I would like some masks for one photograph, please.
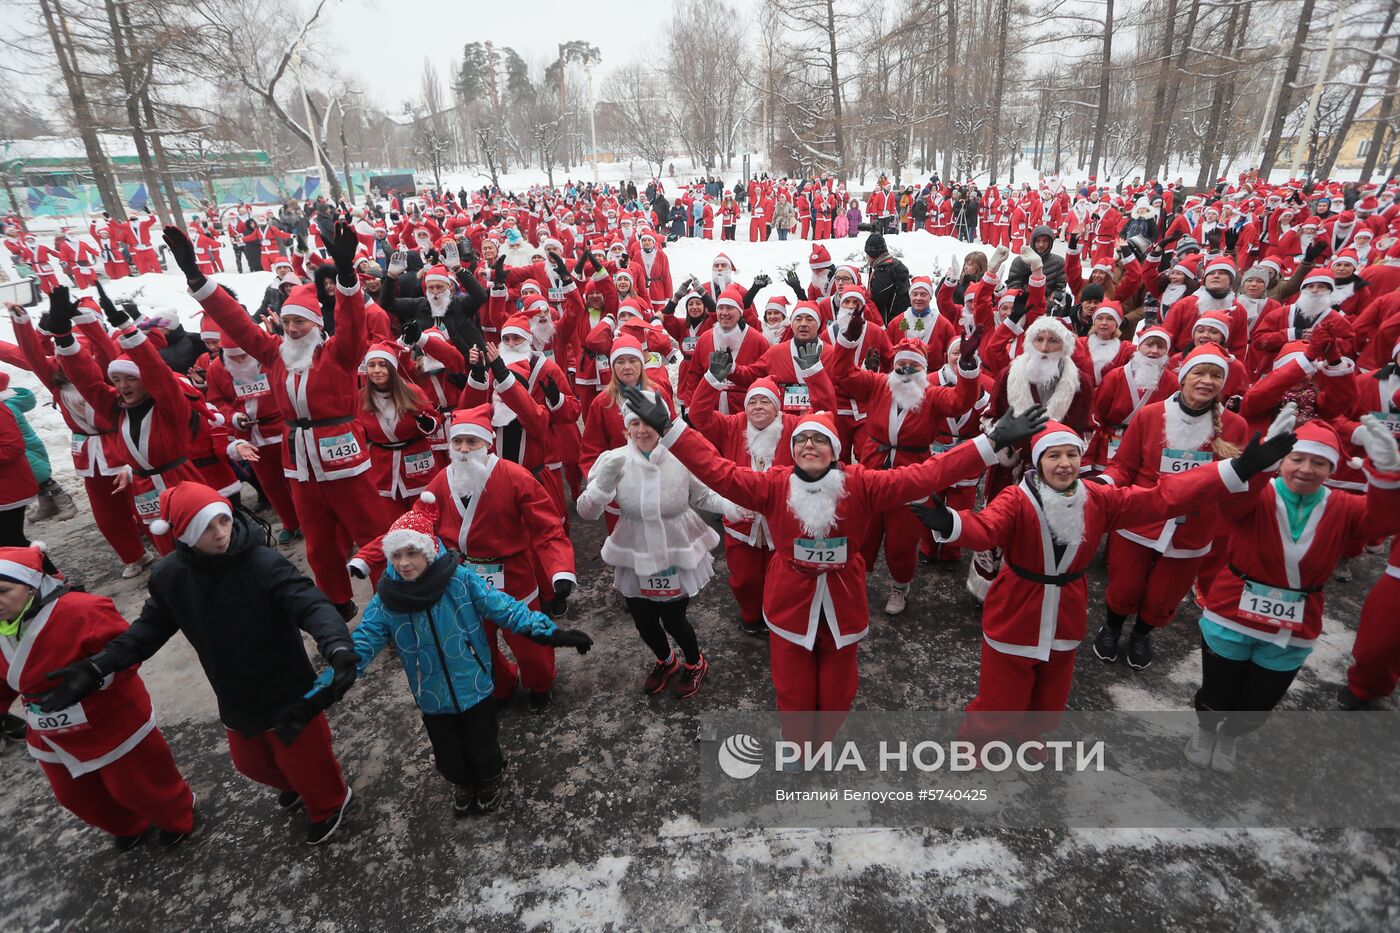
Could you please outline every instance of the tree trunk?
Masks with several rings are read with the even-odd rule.
[[[111,36],[113,53],[123,93],[123,102],[146,188],[148,206],[152,204],[162,223],[169,222],[170,218],[159,178],[151,156],[147,135],[144,128],[133,66],[127,47],[127,39],[119,23],[115,0],[105,0],[105,8]]]
[[[1104,140],[1107,122],[1109,99],[1109,79],[1110,75],[1113,29],[1114,0],[1106,0],[1101,68],[1095,129],[1089,171],[1090,176],[1097,177],[1104,152]]]
[[[1168,117],[1165,107],[1175,35],[1175,24],[1180,0],[1168,0],[1164,41],[1160,54],[1157,79],[1154,87],[1150,130],[1144,153],[1144,179],[1154,177],[1157,166],[1161,165]]]
[[[845,139],[838,59],[837,37],[834,13],[834,0],[826,0],[826,30],[828,42],[829,68],[829,75],[832,106],[834,138],[837,160],[837,177],[844,179],[846,175],[846,160]]]
[[[956,87],[957,55],[957,21],[956,8],[957,0],[947,0],[947,44],[948,51],[945,69],[945,85],[944,98],[946,110],[945,135],[943,146],[942,178],[945,183],[951,183],[953,167],[953,141],[955,137],[955,118],[957,110],[955,93]]]
[[[1400,38],[1397,38],[1396,47],[1397,58],[1392,58],[1386,85],[1386,92],[1382,96],[1381,104],[1371,138],[1371,142],[1359,179],[1362,184],[1368,182],[1378,162],[1381,147],[1384,140],[1400,87],[1396,86],[1400,81]]]
[[[998,15],[996,65],[991,106],[987,151],[989,155],[988,173],[990,183],[995,184],[997,180],[999,144],[999,129],[1001,118],[1004,86],[1006,50],[1010,0],[998,0]],[[1111,9],[1112,0],[1108,0]]]
[[[1169,175],[1167,163],[1170,157],[1170,127],[1165,123],[1176,111],[1179,98],[1184,67],[1194,37],[1194,33],[1200,10],[1200,0],[1192,0],[1189,10],[1185,32],[1173,66],[1167,103],[1165,108],[1160,114],[1163,121],[1161,148],[1158,153],[1164,176]],[[1146,166],[1146,175],[1150,177],[1156,173],[1158,162]]]
[[[1302,7],[1297,16],[1298,28],[1287,59],[1278,98],[1259,169],[1260,180],[1267,182],[1276,160],[1285,123],[1290,111],[1292,86],[1297,76],[1316,0],[1302,0]],[[1294,144],[1302,145],[1303,141],[1299,140]]]
[[[1217,160],[1220,147],[1220,130],[1222,118],[1226,83],[1225,73],[1221,72],[1216,77],[1207,127],[1203,137],[1196,188],[1203,189],[1209,184],[1213,167]],[[1219,60],[1222,66],[1233,53],[1240,9],[1238,5],[1232,4]]]
[[[1353,125],[1364,92],[1373,72],[1379,53],[1383,46],[1393,23],[1400,3],[1392,2],[1387,12],[1385,22],[1374,42],[1358,84],[1353,93],[1343,120],[1333,135],[1333,140],[1323,164],[1312,176],[1324,178],[1329,176]]]
[[[83,83],[82,76],[72,51],[72,41],[63,18],[64,14],[58,0],[40,0],[40,5],[73,110],[76,127],[83,142],[88,161],[105,210],[113,219],[126,220],[126,212],[119,188],[106,155],[101,146],[95,127],[95,122]]]

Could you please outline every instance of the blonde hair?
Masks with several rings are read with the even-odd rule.
[[[608,403],[617,407],[621,406],[620,396],[621,384],[620,379],[612,378],[602,393],[609,399]],[[644,360],[643,359],[641,375],[636,387],[642,390],[653,390],[655,387],[647,374]]]

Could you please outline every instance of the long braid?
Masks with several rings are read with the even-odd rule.
[[[1239,455],[1241,451],[1239,447],[1223,438],[1222,433],[1223,407],[1221,403],[1217,398],[1212,407],[1212,414],[1213,436],[1211,447],[1214,454],[1220,459],[1230,459]]]

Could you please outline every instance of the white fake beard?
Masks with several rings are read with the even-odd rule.
[[[1106,340],[1090,334],[1087,343],[1093,363],[1097,373],[1101,376],[1104,368],[1115,359],[1119,351],[1121,340],[1115,337]]]
[[[1039,389],[1042,396],[1053,388],[1060,376],[1062,367],[1062,352],[1048,353],[1029,348],[1025,353],[1026,358],[1025,373],[1031,385]]]
[[[531,331],[535,347],[542,349],[548,347],[556,334],[556,327],[552,320],[547,321],[539,318],[533,318],[531,324]]]
[[[928,373],[924,371],[909,375],[891,373],[887,375],[887,382],[892,398],[899,409],[912,411],[917,410],[923,403],[928,385]]]
[[[844,494],[844,472],[835,464],[822,478],[813,482],[806,482],[795,474],[790,476],[788,506],[807,534],[815,538],[825,538],[836,522],[837,505]]]
[[[743,332],[736,326],[727,329],[717,324],[712,330],[713,347],[717,351],[726,349],[736,356],[743,342]]]
[[[762,332],[764,337],[770,346],[774,346],[781,342],[788,325],[784,322],[777,325],[770,325],[766,324],[762,325]]]
[[[1139,352],[1130,360],[1127,366],[1127,374],[1131,380],[1133,385],[1140,390],[1152,390],[1157,388],[1169,358],[1165,354],[1161,357],[1153,358],[1148,357]]]
[[[773,464],[777,446],[783,433],[783,423],[781,415],[777,415],[768,426],[760,431],[751,422],[746,424],[746,440],[752,467],[760,471],[764,471]]]
[[[498,390],[493,389],[492,404],[492,425],[498,428],[506,426],[516,420],[516,414],[500,397]]]
[[[812,277],[811,284],[818,289],[821,294],[825,295],[828,291],[831,269],[829,268],[824,268],[812,272]]]
[[[720,273],[716,272],[712,272],[712,284],[716,299],[720,296],[725,288],[732,282],[732,272],[726,272]]]
[[[1196,292],[1197,306],[1201,312],[1214,311],[1225,311],[1233,308],[1235,297],[1233,290],[1229,291],[1222,298],[1215,298],[1203,287]]]
[[[1163,405],[1165,434],[1167,446],[1180,450],[1198,450],[1214,437],[1214,429],[1212,410],[1199,415],[1187,415],[1175,397]]]
[[[1246,309],[1247,318],[1251,325],[1255,323],[1268,300],[1267,297],[1254,298],[1250,298],[1244,295],[1239,295],[1236,300]]]
[[[530,352],[528,349],[518,349],[503,343],[497,347],[499,355],[508,367],[519,362],[523,362],[529,360]]]
[[[1186,295],[1188,286],[1184,282],[1177,284],[1168,284],[1164,290],[1160,301],[1163,308],[1168,308],[1175,302]]]
[[[247,381],[257,376],[261,369],[261,363],[244,352],[234,353],[226,349],[223,354],[223,363],[230,374],[241,381]]]
[[[838,308],[836,312],[836,330],[838,334],[844,333],[850,322],[851,318],[855,311],[851,309],[842,308]]]
[[[1315,319],[1331,306],[1332,298],[1331,293],[1317,294],[1302,291],[1297,297],[1295,305],[1298,311],[1309,320]]]
[[[437,318],[444,317],[450,303],[451,297],[450,293],[444,292],[440,293],[428,293],[426,296],[430,309],[431,316]]]
[[[474,497],[481,492],[489,474],[487,456],[489,451],[485,448],[475,451],[452,451],[452,459],[447,468],[448,485],[455,497]]]
[[[316,349],[323,343],[323,332],[319,328],[311,333],[297,339],[284,335],[279,351],[282,360],[286,368],[290,371],[299,371],[306,370],[311,366]]]
[[[1067,546],[1080,542],[1084,531],[1084,504],[1086,496],[1083,482],[1076,482],[1072,490],[1066,494],[1058,493],[1042,482],[1040,488],[1042,509],[1054,543]]]

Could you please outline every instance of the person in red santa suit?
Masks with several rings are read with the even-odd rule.
[[[361,291],[353,260],[359,243],[352,227],[340,224],[331,248],[337,274],[336,334],[326,338],[315,285],[296,286],[280,309],[284,337],[273,337],[254,324],[242,306],[200,273],[191,244],[177,228],[166,227],[165,242],[205,311],[233,341],[266,368],[276,405],[292,433],[283,444],[284,469],[307,543],[307,560],[318,585],[348,620],[356,611],[344,562],[344,541],[366,542],[379,535],[390,522],[392,511],[375,489],[366,439],[355,415],[360,404],[356,374],[365,349],[366,334]]]
[[[1391,537],[1388,564],[1363,604],[1355,641],[1351,652],[1353,660],[1347,671],[1346,682],[1338,691],[1338,708],[1349,711],[1375,708],[1377,702],[1392,695],[1400,678],[1400,627],[1395,620],[1395,608],[1400,602],[1400,539]]]
[[[873,309],[873,303],[868,301],[864,289],[857,285],[848,285],[840,293],[841,301],[834,320],[825,327],[824,338],[828,344],[846,351],[865,369],[878,374],[891,364],[893,357],[893,346],[882,327],[868,320],[868,312]],[[842,447],[850,452],[859,452],[866,427],[867,409],[862,408],[861,402],[838,385],[837,423],[842,433]]]
[[[1152,663],[1151,633],[1168,624],[1196,577],[1198,568],[1218,535],[1219,511],[1212,507],[1197,510],[1177,519],[1118,529],[1109,542],[1108,557],[1111,570],[1106,596],[1107,615],[1093,645],[1096,656],[1109,664],[1117,660],[1123,627],[1128,617],[1137,615],[1127,648],[1127,662],[1133,670],[1143,670]],[[1247,437],[1247,422],[1222,406],[1229,362],[1222,347],[1206,344],[1193,349],[1178,371],[1181,389],[1168,400],[1144,406],[1131,421],[1120,446],[1099,481],[1118,486],[1154,487],[1161,477],[1182,473],[1238,454]]]
[[[962,479],[974,477],[995,459],[994,448],[1026,438],[1043,423],[1043,414],[1033,411],[1007,417],[986,436],[917,464],[890,470],[870,470],[859,464],[843,463],[840,436],[830,412],[808,413],[794,426],[791,435],[793,466],[775,465],[760,473],[724,458],[700,433],[672,420],[668,409],[630,388],[625,391],[628,405],[661,437],[664,444],[701,482],[738,506],[762,516],[774,545],[764,589],[763,615],[770,632],[770,661],[778,708],[784,713],[848,712],[858,685],[857,646],[868,632],[866,569],[857,545],[865,539],[871,517]],[[807,729],[789,719],[784,724],[785,737],[799,740]]]
[[[831,296],[834,286],[833,272],[835,267],[828,249],[820,243],[815,243],[807,261],[811,276],[809,285],[804,289],[797,276],[795,269],[788,272],[785,280],[799,301],[804,299],[815,302],[819,302]]]
[[[642,389],[659,391],[669,404],[673,405],[669,383],[659,378],[661,374],[646,365],[647,354],[641,343],[630,334],[622,334],[614,340],[609,358],[611,377],[606,387],[595,397],[586,415],[581,449],[580,466],[586,475],[599,455],[604,451],[626,445],[627,435],[621,417],[621,388],[631,385]]]
[[[541,583],[547,581],[556,598],[550,610],[562,616],[576,582],[573,547],[563,530],[562,517],[540,483],[522,466],[500,458],[491,449],[497,437],[489,404],[455,411],[448,432],[452,449],[451,462],[431,482],[412,510],[428,517],[436,534],[461,554],[463,565],[477,574],[490,588],[501,591],[537,611],[541,606]],[[529,692],[531,712],[542,712],[549,704],[556,673],[554,649],[507,630],[502,633],[518,664],[511,663],[499,649],[494,623],[485,628],[491,647],[493,696],[506,701],[520,684]],[[387,561],[379,538],[359,550],[348,567],[356,577],[378,576]]]
[[[68,228],[64,228],[56,241],[59,252],[69,269],[69,273],[76,288],[85,289],[93,287],[97,281],[95,262],[99,256],[98,251],[86,240],[80,237],[72,236]]]
[[[1029,468],[1018,485],[1004,490],[979,511],[954,512],[940,502],[914,508],[939,542],[957,542],[980,551],[1000,547],[1007,558],[989,589],[983,610],[983,640],[978,692],[967,708],[970,715],[961,729],[963,736],[981,738],[993,731],[998,717],[980,717],[976,713],[1041,712],[1053,715],[1035,718],[1017,729],[1026,740],[1052,728],[1068,699],[1077,649],[1086,634],[1087,588],[1084,576],[1104,535],[1113,530],[1164,520],[1248,489],[1250,480],[1280,458],[1293,443],[1293,435],[1285,432],[1261,444],[1257,437],[1237,458],[1179,476],[1164,477],[1156,487],[1115,487],[1080,481],[1083,442],[1079,433],[1066,425],[1050,421],[1033,439]]]
[[[597,352],[586,349],[586,340],[606,318],[615,320],[620,304],[614,284],[598,258],[587,249],[583,249],[574,271],[581,279],[590,262],[594,271],[587,280],[583,296],[583,309],[573,333],[575,344],[574,354],[578,361],[578,369],[573,381],[582,410],[586,413],[590,408],[593,399],[606,383],[602,376],[610,377],[607,351]]]
[[[1297,340],[1310,341],[1313,330],[1328,322],[1322,329],[1335,329],[1340,337],[1354,337],[1353,325],[1334,306],[1335,279],[1327,269],[1312,269],[1303,279],[1299,291],[1291,305],[1281,305],[1274,301],[1274,307],[1260,318],[1253,328],[1251,344],[1252,357],[1256,370],[1256,378],[1269,371],[1284,344]]]
[[[1226,567],[1205,590],[1200,625],[1202,637],[1202,683],[1194,698],[1199,728],[1186,745],[1185,755],[1193,764],[1226,773],[1236,770],[1239,738],[1261,727],[1291,685],[1322,633],[1325,604],[1324,587],[1343,555],[1400,530],[1400,457],[1395,438],[1381,421],[1367,414],[1360,442],[1367,454],[1368,488],[1364,496],[1329,489],[1324,485],[1341,458],[1341,442],[1330,426],[1317,419],[1297,427],[1297,442],[1280,464],[1279,474],[1249,496],[1222,505],[1223,519],[1233,527]],[[1274,425],[1291,423],[1294,413],[1285,410]]]
[[[837,388],[860,403],[869,416],[856,452],[859,462],[869,470],[888,470],[925,461],[946,418],[968,412],[981,393],[981,362],[976,355],[983,331],[977,330],[961,341],[956,369],[958,378],[954,386],[944,386],[929,379],[926,347],[915,339],[900,341],[893,354],[893,371],[887,374],[856,369],[852,351],[842,342],[834,357],[833,378]],[[918,546],[923,534],[917,519],[902,503],[869,517],[867,535],[860,545],[867,569],[873,566],[883,543],[892,585],[884,610],[888,616],[904,612],[917,565]]]
[[[1236,300],[1233,288],[1236,277],[1234,262],[1227,257],[1218,257],[1206,261],[1203,267],[1200,289],[1172,303],[1163,321],[1163,326],[1171,336],[1174,351],[1185,352],[1193,345],[1193,330],[1200,316],[1210,311],[1226,312],[1230,317],[1227,347],[1234,358],[1243,360],[1248,345],[1249,325],[1247,312]]]
[[[152,231],[158,221],[148,204],[143,210],[145,215],[138,219],[128,219],[128,224],[132,258],[138,274],[157,273],[162,272],[155,246],[152,242]]]
[[[691,369],[705,366],[705,356],[697,359],[695,355],[700,336],[714,326],[715,301],[692,277],[684,282],[661,312],[663,326],[680,348],[681,358],[678,369],[677,385],[684,387],[693,385],[694,379],[691,375]]]
[[[673,287],[669,261],[664,250],[660,248],[656,233],[649,228],[641,231],[635,241],[629,266],[640,280],[639,294],[648,299],[655,310],[660,311],[672,295]]]
[[[218,240],[211,236],[200,226],[192,223],[187,230],[188,236],[196,251],[198,267],[203,275],[209,275],[223,271],[221,259],[221,246]]]
[[[909,292],[909,307],[891,320],[886,328],[886,335],[891,345],[895,345],[906,339],[914,339],[925,347],[927,369],[931,372],[943,366],[945,348],[959,333],[958,329],[937,311],[933,304],[934,292],[931,280],[928,276],[916,276],[911,281]]]
[[[113,479],[116,490],[131,489],[137,519],[149,526],[159,517],[159,494],[166,488],[183,481],[203,481],[202,473],[191,459],[198,433],[191,395],[198,394],[181,382],[163,361],[150,339],[114,304],[108,310],[108,319],[120,331],[119,345],[128,352],[107,364],[106,380],[91,353],[84,350],[71,336],[71,321],[74,310],[65,287],[55,291],[50,300],[50,318],[55,328],[56,354],[64,373],[92,409],[115,426],[124,448],[124,470]],[[160,554],[168,553],[174,545],[168,535],[153,534],[148,526],[147,531]]]
[[[745,318],[745,309],[748,298],[738,285],[730,285],[721,295],[716,305],[714,325],[700,333],[695,344],[694,359],[709,361],[715,352],[728,354],[734,366],[747,366],[758,362],[771,348],[760,329],[749,325]],[[693,364],[686,370],[686,377],[678,386],[678,397],[688,405],[701,378],[701,368]],[[720,388],[719,412],[725,415],[738,410],[737,393],[731,398],[731,386],[726,385]],[[765,278],[761,275],[755,281]]]
[[[60,269],[61,253],[47,245],[40,243],[37,237],[28,234],[24,239],[25,253],[25,260],[39,280],[40,289],[43,294],[49,294],[60,284],[58,276]]]
[[[762,377],[772,378],[778,386],[782,411],[787,414],[802,414],[810,408],[810,390],[798,361],[802,357],[819,356],[827,363],[833,351],[821,339],[821,315],[814,302],[802,301],[794,308],[790,321],[791,334],[789,338],[769,347],[765,355],[754,364],[735,368],[727,379],[739,388],[746,388]]]
[[[160,730],[145,686],[134,669],[96,679],[100,687],[85,698],[48,713],[40,711],[49,699],[62,696],[59,681],[129,628],[109,598],[70,590],[66,583],[43,572],[44,552],[35,546],[0,550],[0,709],[8,708],[18,697],[26,701],[28,751],[40,764],[59,804],[88,824],[110,834],[117,849],[125,852],[140,844],[151,826],[157,826],[162,847],[175,845],[195,830],[194,795],[179,771]]]
[[[1211,311],[1198,318],[1192,330],[1193,349],[1172,355],[1168,363],[1168,369],[1175,373],[1192,351],[1202,346],[1213,345],[1221,348],[1229,362],[1224,394],[1226,399],[1243,396],[1251,384],[1244,363],[1227,351],[1232,324],[1231,316],[1225,312]]]
[[[710,369],[697,385],[689,415],[692,424],[728,459],[762,473],[775,464],[791,464],[791,430],[806,413],[784,411],[784,390],[770,376],[757,379],[747,389],[743,411],[727,415],[717,410],[722,385],[726,387],[732,361],[723,353],[712,354]],[[739,607],[740,623],[746,635],[763,634],[762,601],[767,567],[773,552],[773,540],[762,517],[724,522],[726,555],[730,586]],[[832,410],[836,405],[835,391],[821,364],[821,342],[814,340],[800,347],[794,363],[814,410]]]
[[[1367,280],[1357,273],[1361,270],[1361,263],[1353,249],[1347,248],[1333,255],[1330,266],[1335,285],[1332,297],[1332,306],[1351,318],[1357,318],[1362,315],[1371,301],[1377,296],[1376,291]]]
[[[1107,373],[1124,365],[1133,357],[1136,349],[1131,342],[1121,339],[1119,335],[1123,320],[1122,308],[1117,301],[1105,301],[1094,310],[1089,334],[1077,338],[1074,353],[1082,370],[1091,374],[1095,392],[1101,386]]]
[[[358,423],[368,441],[372,466],[370,472],[379,495],[391,503],[395,516],[407,510],[443,465],[432,446],[432,441],[440,427],[440,416],[419,387],[404,376],[400,368],[403,352],[397,344],[377,343],[366,352],[363,363],[365,376],[359,390]]]
[[[99,252],[103,262],[104,273],[108,279],[120,279],[130,274],[130,267],[122,251],[122,244],[127,242],[130,237],[130,230],[126,225],[112,219],[104,212],[105,225],[99,226],[95,219],[90,222],[89,233],[97,243]]]
[[[1103,471],[1116,454],[1126,429],[1143,405],[1163,401],[1175,393],[1179,385],[1176,375],[1167,368],[1169,335],[1159,326],[1152,326],[1138,333],[1134,353],[1123,366],[1108,371],[1094,396],[1094,417],[1097,428],[1084,455],[1095,470]]]

